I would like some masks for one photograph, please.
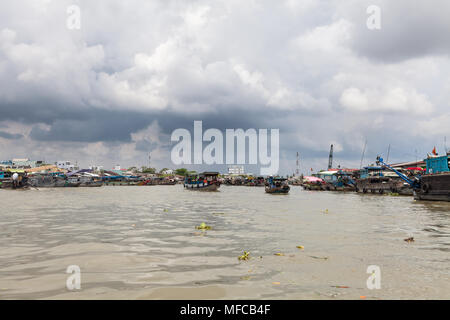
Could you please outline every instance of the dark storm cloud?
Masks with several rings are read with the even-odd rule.
[[[85,112],[89,110],[72,106],[69,106],[63,102],[58,102],[48,99],[40,100],[37,96],[33,102],[24,102],[19,104],[15,103],[0,103],[0,109],[2,113],[1,117],[3,121],[17,121],[28,124],[43,123],[50,124],[59,119],[65,119],[82,120],[86,118]]]
[[[5,134],[31,131],[23,148],[49,149],[52,154],[68,153],[75,157],[81,152],[86,161],[133,161],[137,158],[147,162],[147,152],[152,151],[155,159],[170,156],[170,133],[177,128],[186,128],[192,132],[194,120],[203,120],[203,129],[280,128],[281,157],[294,164],[297,150],[303,159],[327,159],[330,144],[334,142],[336,159],[353,164],[359,162],[364,141],[368,140],[367,161],[393,144],[392,155],[410,157],[416,147],[423,154],[426,147],[448,131],[435,129],[433,119],[442,115],[439,123],[446,123],[450,64],[445,55],[449,50],[448,1],[438,0],[431,5],[423,1],[352,0],[340,1],[215,1],[168,2],[164,1],[80,1],[82,24],[80,30],[72,31],[65,27],[65,9],[72,1],[23,0],[2,4],[0,12],[0,108]],[[382,30],[370,31],[366,26],[368,5],[379,5],[382,10]],[[3,139],[11,154],[21,148]],[[22,10],[23,3],[33,4],[33,10]],[[407,65],[408,58],[424,58]],[[421,130],[411,131],[414,126],[421,126]]]
[[[150,152],[156,149],[158,144],[152,141],[144,140],[140,140],[136,142],[136,146],[135,149],[139,151],[146,152]]]
[[[154,119],[151,114],[132,112],[92,109],[78,116],[79,119],[70,119],[62,118],[54,119],[48,131],[37,126],[33,126],[30,135],[32,139],[43,141],[61,141],[84,142],[112,141],[123,142],[127,142],[131,141],[130,133],[138,131],[148,126]]]
[[[7,139],[13,140],[20,139],[24,137],[22,134],[11,134],[7,132],[1,131],[0,132],[0,137]]]
[[[394,1],[382,0],[366,0],[355,3],[352,9],[355,28],[352,43],[353,49],[361,55],[368,57],[374,60],[391,63],[429,55],[449,55],[450,51],[449,35],[450,31],[450,22],[449,18],[450,8],[450,2],[446,0],[438,0],[430,2],[418,0],[398,0]],[[381,10],[381,30],[369,30],[366,26],[366,21],[369,15],[365,11],[371,5],[377,5]]]

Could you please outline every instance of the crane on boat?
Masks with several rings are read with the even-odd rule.
[[[415,190],[420,189],[421,185],[420,180],[419,178],[415,176],[414,179],[411,179],[407,176],[389,165],[385,163],[382,157],[378,156],[377,159],[377,164],[382,166],[394,172],[403,180],[407,183]]]

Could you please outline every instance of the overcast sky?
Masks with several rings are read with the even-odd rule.
[[[389,143],[391,147],[390,161],[421,159],[436,146],[439,152],[444,152],[444,136],[450,137],[450,2],[446,0],[425,1],[403,0],[302,0],[240,1],[100,0],[16,0],[0,2],[0,159],[29,157],[48,161],[73,160],[84,166],[95,164],[109,168],[115,164],[127,166],[148,164],[148,152],[152,155],[152,167],[170,167],[171,133],[176,128],[193,129],[193,120],[203,120],[203,128],[280,128],[281,175],[294,172],[296,151],[301,154],[301,171],[326,169],[330,144],[335,145],[335,163],[348,167],[359,167],[364,142],[367,138],[365,164],[373,162],[377,154],[386,155]],[[371,4],[381,7],[381,30],[369,30],[365,24],[369,16],[366,11]],[[67,8],[74,3],[81,9],[81,30],[67,29]],[[207,167],[190,167],[201,171]]]

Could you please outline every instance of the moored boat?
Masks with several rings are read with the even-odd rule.
[[[320,186],[322,190],[329,191],[340,191],[347,192],[356,191],[356,183],[354,179],[353,174],[354,170],[348,169],[340,169],[336,170],[332,170],[320,172],[315,175],[317,177],[323,180],[323,182]]]
[[[27,174],[20,170],[11,171],[7,170],[9,171],[0,171],[0,188],[3,189],[28,189],[30,185],[29,184]]]
[[[444,156],[431,155],[426,160],[425,158],[426,168],[425,174],[416,176],[412,178],[406,176],[397,170],[384,163],[382,158],[378,157],[377,161],[394,172],[410,185],[414,191],[414,200],[435,201],[450,201],[450,153],[448,153]]]
[[[398,177],[397,174],[386,170],[381,166],[367,166],[360,171],[360,175],[358,179],[356,179],[356,191],[359,193],[384,194],[413,195],[413,190],[410,185]]]
[[[302,185],[303,189],[311,191],[313,190],[316,191],[320,191],[325,190],[324,185],[325,187],[325,181],[322,179],[317,177],[311,176],[304,176],[303,178]]]

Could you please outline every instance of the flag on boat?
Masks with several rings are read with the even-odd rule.
[[[436,149],[436,148],[435,146],[432,152],[433,155],[438,155]]]

